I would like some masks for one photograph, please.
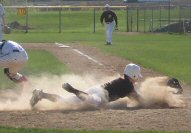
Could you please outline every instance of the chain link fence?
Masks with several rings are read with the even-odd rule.
[[[103,32],[104,29],[100,23],[100,16],[104,9],[104,6],[68,6],[64,5],[56,6],[51,6],[43,5],[39,6],[25,0],[7,0],[4,2],[6,13],[7,24],[13,29],[13,33],[22,32],[84,32]],[[174,32],[183,33],[187,32],[190,33],[191,25],[191,4],[186,5],[182,4],[175,5],[172,3],[164,5],[145,5],[141,4],[137,5],[132,5],[112,6],[112,10],[114,10],[118,16],[119,26],[119,31],[124,32]],[[20,3],[19,6],[13,6],[14,4],[17,5]],[[57,1],[58,3],[63,1]]]

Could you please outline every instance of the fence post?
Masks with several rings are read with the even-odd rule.
[[[94,26],[93,29],[94,27],[93,31],[95,34],[96,25],[95,27],[96,20],[95,13],[95,9],[94,7],[93,14],[93,21],[94,25],[93,23]]]
[[[137,7],[137,32],[139,32],[139,7]]]
[[[159,24],[161,30],[161,6],[160,6],[159,19]]]
[[[126,15],[127,19],[126,17],[127,25],[126,24],[127,27],[127,32],[129,32],[129,15],[128,6],[126,6]]]
[[[179,27],[180,35],[183,27],[181,21],[182,17],[181,6],[179,4],[179,23],[180,23]]]
[[[171,11],[171,4],[170,0],[168,0],[168,33],[170,30],[170,20],[171,18],[170,17],[171,13],[170,9]]]
[[[61,11],[62,13],[62,8],[59,8],[59,33],[63,32],[62,31],[62,16]]]
[[[26,5],[26,24],[25,33],[28,33],[28,7]]]
[[[145,22],[146,16],[146,9],[144,7],[144,33],[146,30],[145,31],[146,28],[146,20]]]
[[[131,33],[133,30],[132,26],[133,24],[133,17],[131,15]]]
[[[151,32],[153,32],[153,18],[154,20],[153,15],[153,7],[152,10],[152,15],[151,28]]]

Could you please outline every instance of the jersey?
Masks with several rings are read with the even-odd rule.
[[[122,98],[129,95],[130,93],[134,91],[134,87],[132,82],[130,81],[128,77],[124,77],[126,78],[119,78],[112,81],[108,83],[104,84],[104,89],[108,91],[109,99],[109,101],[114,101],[120,98]]]
[[[18,43],[8,40],[4,42],[0,42],[0,54],[3,55],[7,55],[13,52],[25,51]]]
[[[110,23],[114,21],[115,19],[115,24],[118,25],[118,20],[116,15],[113,11],[109,10],[107,10],[103,12],[100,19],[100,20],[102,24],[104,19],[105,21],[105,23]]]

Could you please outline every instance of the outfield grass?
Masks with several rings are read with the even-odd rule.
[[[162,131],[125,131],[109,130],[102,130],[98,131],[84,130],[76,130],[60,129],[43,129],[35,128],[37,129],[31,128],[18,128],[6,127],[0,126],[0,133],[189,133],[187,132],[180,131],[176,132]]]
[[[49,74],[58,75],[65,73],[69,73],[70,70],[69,69],[66,65],[60,62],[55,56],[48,52],[44,50],[27,50],[29,56],[29,60],[27,64],[21,72],[23,74],[29,76],[39,76],[43,73]],[[0,75],[1,79],[0,81],[1,89],[6,89],[4,88],[10,89],[14,88],[15,84],[6,77],[2,71],[0,71]]]
[[[137,8],[129,8],[128,13],[129,17],[129,30],[136,31],[137,31],[137,24],[139,24],[139,31],[148,31],[152,30],[149,28],[153,27],[154,29],[159,28],[161,23],[161,26],[168,24],[168,15],[169,13],[167,8],[162,8],[160,13],[159,7],[153,10],[151,9],[153,8],[145,8],[147,9],[140,8],[138,14],[137,12]],[[94,24],[94,12],[93,8],[89,8],[91,9],[80,9],[82,10],[77,9],[74,11],[67,9],[63,10],[61,14],[62,19],[60,23],[61,23],[62,31],[65,32],[74,32],[79,31],[84,32],[93,32]],[[28,18],[29,32],[39,32],[39,33],[43,32],[48,33],[48,32],[52,32],[54,33],[59,32],[59,12],[58,10],[52,11],[53,10],[47,8],[42,11],[42,9],[34,8],[29,8]],[[26,17],[24,16],[19,16],[17,13],[17,9],[11,8],[12,9],[7,8],[6,11],[6,15],[7,23],[10,23],[15,21],[24,26],[26,25]],[[122,8],[124,9],[116,10],[115,11],[118,17],[119,27],[120,31],[127,31],[127,13],[126,9]],[[190,11],[189,9],[185,9],[180,11],[179,9],[178,7],[170,9],[172,10],[171,11],[170,17],[172,21],[174,19],[179,20],[180,18],[180,12],[182,16],[181,17],[185,19],[189,19],[191,18]],[[101,14],[104,11],[101,9],[96,9],[95,12],[95,27],[97,32],[104,31],[100,22],[100,18]],[[18,30],[14,29],[13,32],[24,32],[25,30],[26,29],[21,30],[21,29]],[[161,19],[164,21],[159,21],[159,19]],[[153,19],[153,21],[150,20]]]
[[[190,70],[191,62],[190,63],[191,55],[190,53],[191,49],[191,44],[190,46],[191,39],[190,35],[181,35],[159,34],[143,34],[127,35],[114,33],[113,42],[114,40],[114,45],[110,47],[105,45],[105,33],[103,32],[96,33],[76,32],[70,33],[66,32],[61,34],[57,33],[49,33],[45,34],[37,33],[31,33],[23,34],[25,33],[7,35],[6,38],[20,42],[63,42],[61,43],[68,42],[66,43],[79,42],[85,45],[95,46],[108,53],[115,55],[120,56],[127,59],[139,64],[147,68],[152,69],[159,72],[169,76],[176,77],[190,84],[191,84],[191,68]]]

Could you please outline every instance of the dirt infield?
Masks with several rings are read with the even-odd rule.
[[[166,106],[150,106],[142,108],[117,108],[109,109],[93,110],[89,109],[77,110],[70,109],[60,110],[30,110],[30,108],[18,109],[20,111],[14,110],[4,110],[0,111],[0,125],[6,125],[16,127],[27,127],[50,128],[78,129],[101,130],[109,129],[116,130],[154,130],[177,131],[191,131],[191,97],[191,86],[185,84],[181,82],[184,89],[183,99],[186,103],[186,107],[178,108],[170,108]],[[50,52],[56,56],[60,61],[68,65],[71,70],[77,75],[82,75],[93,74],[94,79],[100,80],[98,79],[105,77],[116,77],[117,74],[122,74],[125,65],[129,63],[130,61],[117,57],[109,55],[103,53],[99,50],[93,47],[85,46],[78,44],[70,44],[69,47],[60,44],[55,45],[49,44],[29,44],[23,46],[27,49],[44,49]],[[142,73],[144,77],[142,81],[149,77],[158,77],[163,75],[144,68],[142,68]]]

